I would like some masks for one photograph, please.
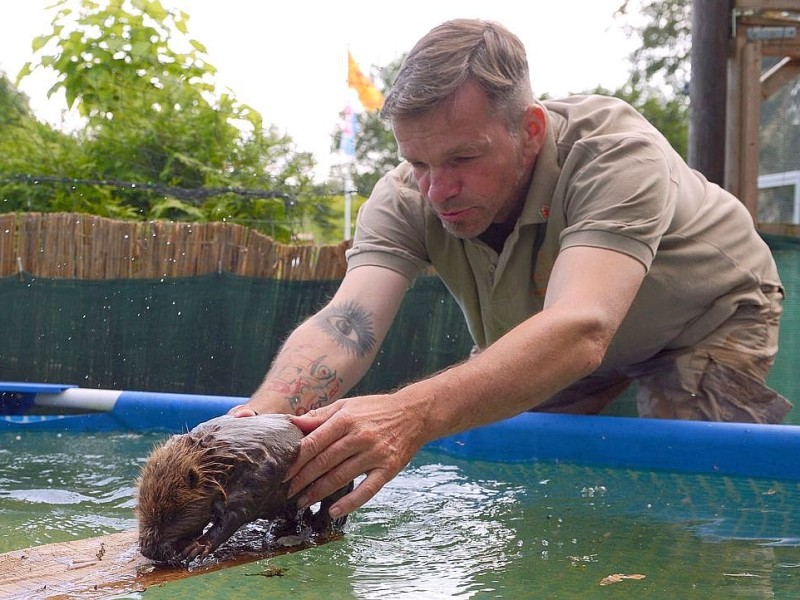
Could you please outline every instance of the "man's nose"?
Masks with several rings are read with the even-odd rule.
[[[460,184],[458,179],[450,169],[432,169],[429,175],[428,197],[431,202],[435,203],[442,202],[458,194],[460,190]]]

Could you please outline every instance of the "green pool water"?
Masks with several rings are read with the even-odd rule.
[[[800,485],[796,482],[619,470],[560,464],[500,464],[459,460],[426,450],[364,507],[349,518],[344,538],[324,545],[151,588],[135,598],[300,598],[304,599],[393,598],[668,598],[800,598]],[[0,433],[0,552],[47,543],[87,537],[133,528],[133,480],[153,444],[163,438],[155,435],[104,434]],[[606,576],[620,574],[645,576],[600,586]],[[265,576],[276,566],[283,576]]]

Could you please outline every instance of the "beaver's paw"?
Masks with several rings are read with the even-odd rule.
[[[198,558],[202,559],[208,556],[212,550],[211,543],[206,540],[199,539],[191,542],[186,546],[180,554],[180,558],[183,562],[188,563]]]
[[[319,510],[313,515],[307,515],[304,517],[315,532],[320,535],[327,536],[332,536],[341,534],[347,519],[346,515],[337,519],[331,519],[329,512],[330,507],[339,499],[354,489],[354,482],[351,482],[324,499],[321,503]]]

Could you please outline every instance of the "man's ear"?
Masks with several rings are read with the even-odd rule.
[[[536,157],[543,147],[547,128],[547,116],[546,111],[542,105],[538,103],[533,103],[526,109],[523,121],[523,137],[526,153]]]

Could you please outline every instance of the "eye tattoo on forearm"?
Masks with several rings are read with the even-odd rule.
[[[317,315],[316,319],[319,326],[338,344],[348,352],[362,358],[369,354],[373,349],[376,343],[371,314],[363,307],[353,301],[349,301],[343,304],[329,306]]]

